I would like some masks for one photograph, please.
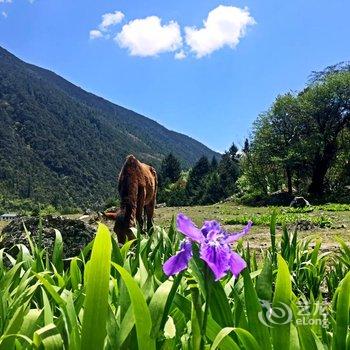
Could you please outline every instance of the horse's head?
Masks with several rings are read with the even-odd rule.
[[[116,213],[115,220],[114,231],[117,235],[119,243],[125,243],[126,239],[127,236],[129,240],[135,238],[130,228],[132,227],[132,223],[126,216],[125,210],[121,209],[117,209],[119,210]]]

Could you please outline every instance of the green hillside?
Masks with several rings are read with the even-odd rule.
[[[169,130],[152,120],[85,91],[50,71],[23,62],[4,49],[0,47],[0,194],[20,198],[25,198],[44,203],[51,203],[56,206],[87,206],[96,205],[116,193],[116,175],[126,155],[133,153],[142,160],[157,166],[167,153],[172,152],[180,159],[184,167],[191,166],[202,154],[211,157],[217,154],[202,144],[187,136]]]

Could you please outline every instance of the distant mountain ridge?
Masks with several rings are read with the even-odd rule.
[[[40,202],[51,203],[57,206],[87,206],[98,203],[116,193],[116,175],[126,155],[132,153],[143,161],[158,166],[165,155],[170,152],[174,153],[181,161],[184,166],[191,166],[202,154],[211,157],[220,155],[197,141],[187,136],[167,129],[153,120],[103,99],[76,86],[51,71],[24,62],[0,47],[0,194],[29,198]]]

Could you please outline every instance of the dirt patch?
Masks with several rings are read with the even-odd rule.
[[[63,250],[64,258],[73,257],[79,255],[81,250],[93,239],[96,231],[96,225],[90,225],[80,220],[70,219],[59,217],[46,216],[42,218],[42,244],[51,254],[55,239],[55,229],[59,230],[62,236],[63,242]],[[15,220],[10,223],[2,230],[1,237],[0,248],[4,248],[13,252],[13,250],[17,244],[23,244],[29,249],[29,243],[26,237],[24,226],[27,228],[33,241],[38,244],[40,228],[39,218],[33,217],[26,218],[20,218]]]

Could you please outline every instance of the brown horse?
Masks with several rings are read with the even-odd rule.
[[[127,236],[129,240],[135,238],[130,228],[136,226],[136,222],[143,230],[143,213],[145,212],[147,219],[147,230],[151,229],[153,225],[153,218],[156,201],[157,188],[158,184],[157,178],[157,174],[154,168],[137,160],[132,154],[127,157],[119,176],[118,181],[118,189],[121,200],[120,208],[115,214],[115,222],[114,231],[116,232],[119,243],[124,243]]]

